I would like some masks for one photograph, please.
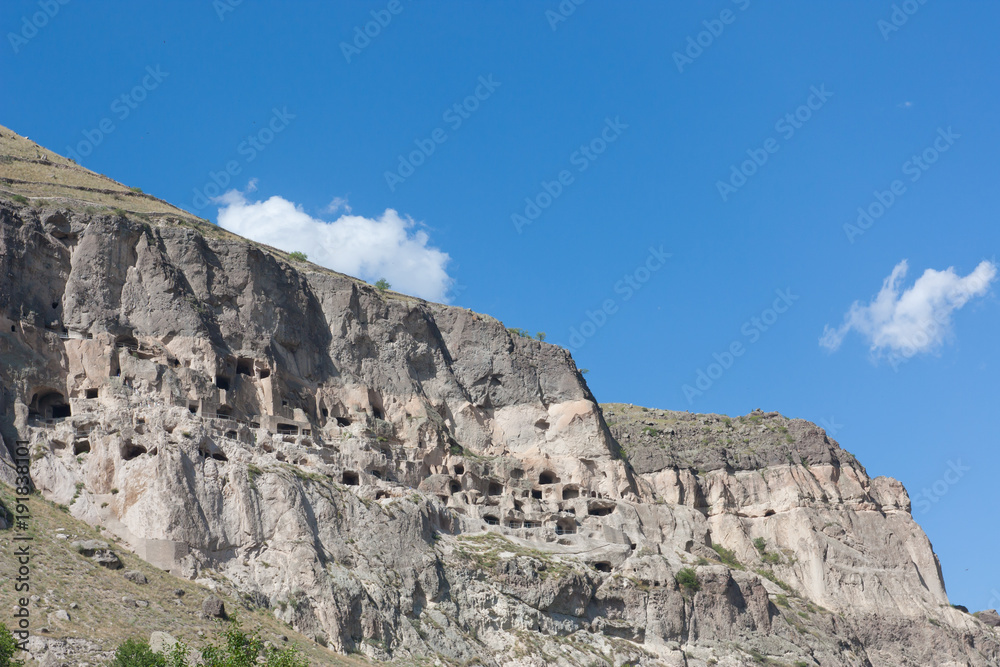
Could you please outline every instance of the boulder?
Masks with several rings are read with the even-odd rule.
[[[211,595],[206,597],[202,604],[202,613],[207,618],[216,618],[223,619],[227,618],[225,610],[224,603],[217,597]]]
[[[134,570],[128,570],[123,575],[126,579],[132,582],[140,585],[144,585],[148,584],[148,580],[146,576],[142,573],[138,571]]]

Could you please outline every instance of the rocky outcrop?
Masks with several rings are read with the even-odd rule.
[[[759,412],[740,419],[597,405],[567,350],[517,335],[489,316],[378,291],[348,276],[286,259],[280,252],[198,225],[185,218],[0,201],[0,434],[30,447],[32,479],[42,494],[118,538],[142,558],[179,576],[206,581],[221,576],[256,604],[337,652],[358,651],[376,659],[436,655],[445,660],[496,665],[588,664],[743,665],[769,657],[788,665],[996,665],[1000,655],[996,631],[949,606],[938,562],[925,535],[911,518],[906,491],[894,479],[870,479],[858,462],[814,425]]]

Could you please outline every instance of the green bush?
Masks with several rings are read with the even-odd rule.
[[[143,194],[143,190],[139,187],[135,186],[129,188],[130,192],[137,194]]]
[[[23,667],[24,663],[20,660],[13,657],[18,649],[15,639],[10,631],[5,624],[0,623],[0,667]]]
[[[200,666],[207,667],[307,667],[306,659],[300,657],[296,648],[278,649],[274,647],[265,647],[265,643],[257,633],[248,634],[243,631],[235,618],[222,631],[221,642],[202,649]],[[128,639],[120,645],[108,667],[193,667],[188,658],[188,647],[179,641],[168,654],[153,652],[146,641]],[[1,667],[7,663],[0,663]]]
[[[525,329],[521,328],[512,327],[508,329],[512,334],[517,335],[522,337],[531,338],[531,334]]]
[[[308,256],[304,253],[299,251],[295,251],[288,254],[289,258],[294,261],[306,261]]]
[[[755,548],[761,553],[765,553],[766,549],[766,542],[764,538],[760,537],[754,539],[753,543]]]
[[[683,568],[676,573],[675,578],[678,584],[684,589],[691,592],[697,592],[700,588],[700,584],[695,571],[693,568]]]
[[[380,291],[380,292],[384,292],[391,289],[391,284],[384,278],[380,278],[374,285],[376,289]]]
[[[128,639],[118,647],[108,667],[167,667],[168,663],[164,655],[153,651],[147,642],[142,640]]]
[[[547,334],[544,332],[537,332],[536,336],[536,340],[544,342],[546,340]]]
[[[30,201],[25,197],[21,195],[15,194],[11,195],[11,199],[17,203],[24,205],[27,205]]]

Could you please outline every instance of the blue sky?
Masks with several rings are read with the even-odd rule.
[[[588,0],[557,21],[558,1],[273,3],[228,0],[146,3],[6,1],[0,8],[6,44],[0,46],[0,122],[64,155],[84,143],[79,162],[218,222],[220,205],[235,221],[267,235],[276,216],[295,216],[297,228],[280,236],[315,258],[330,256],[355,233],[378,232],[386,245],[359,245],[357,272],[370,279],[395,270],[393,285],[444,298],[572,348],[598,400],[737,415],[760,408],[820,422],[874,474],[898,477],[914,497],[914,513],[940,555],[952,601],[974,608],[1000,605],[1000,572],[990,565],[1000,547],[994,478],[1000,469],[996,425],[999,308],[989,267],[1000,239],[996,177],[1000,142],[996,26],[1000,7],[963,1],[910,3],[895,14],[892,2],[820,3],[737,1],[611,3]],[[207,205],[195,195],[234,164],[228,202]],[[860,314],[834,351],[819,344],[827,326],[837,330],[854,301]],[[908,270],[880,308],[865,308],[904,259]],[[887,204],[866,229],[844,229],[880,199]],[[939,323],[907,347],[912,328],[933,315]],[[725,370],[709,367],[735,345],[742,351]],[[399,160],[424,146],[412,174]],[[694,395],[699,371],[717,376]],[[115,128],[103,137],[94,133],[106,118]]]

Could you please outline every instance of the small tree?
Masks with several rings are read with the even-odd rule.
[[[153,651],[148,643],[143,640],[128,639],[117,648],[109,667],[167,667],[168,663],[164,655]]]
[[[384,278],[380,278],[374,285],[376,289],[383,293],[390,289],[391,289],[391,284]]]
[[[536,337],[538,341],[545,341],[547,336],[545,332],[537,332]]]
[[[5,624],[0,623],[0,667],[23,667],[24,663],[20,660],[13,657],[18,650],[18,646],[11,632]]]
[[[303,262],[307,260],[307,254],[299,251],[295,251],[290,253],[289,254],[289,258],[295,261]]]

